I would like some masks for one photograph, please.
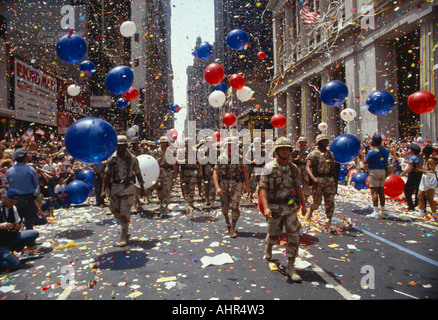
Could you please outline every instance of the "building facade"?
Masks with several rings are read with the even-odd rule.
[[[311,142],[320,132],[318,125],[323,121],[329,126],[325,133],[332,139],[342,133],[349,133],[361,137],[378,133],[399,138],[414,134],[419,131],[431,140],[436,141],[438,136],[437,127],[438,120],[434,112],[421,116],[412,112],[407,105],[408,95],[420,90],[432,92],[436,97],[437,93],[436,45],[438,38],[438,26],[436,21],[437,1],[413,1],[409,2],[348,0],[342,1],[312,0],[305,1],[270,0],[268,6],[273,15],[274,57],[274,75],[269,94],[274,100],[275,113],[281,113],[287,116],[287,129],[285,133],[295,138],[304,134]],[[321,102],[319,91],[322,86],[330,80],[339,80],[345,83],[349,90],[349,95],[345,103],[339,107],[330,107]],[[367,110],[366,100],[371,93],[378,90],[388,91],[394,98],[397,104],[391,112],[383,116],[375,116]],[[340,111],[347,107],[356,110],[357,116],[355,120],[347,122],[340,119]],[[301,16],[304,2],[308,10],[318,15],[313,22],[304,23],[307,16]]]
[[[187,68],[187,121],[196,122],[196,130],[209,129],[216,130],[218,127],[218,119],[219,109],[211,106],[208,100],[209,95],[213,91],[212,86],[207,83],[204,79],[204,72],[207,65],[211,63],[214,57],[214,56],[205,60],[198,57],[194,53],[193,64]],[[201,38],[198,36],[193,52],[196,53],[199,46],[203,43]],[[187,126],[185,129],[185,134],[188,135]]]

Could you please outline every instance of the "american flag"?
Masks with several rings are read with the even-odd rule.
[[[317,22],[320,18],[320,14],[310,11],[306,5],[305,5],[301,8],[300,12],[300,16],[302,21],[303,21],[303,25],[311,25]]]

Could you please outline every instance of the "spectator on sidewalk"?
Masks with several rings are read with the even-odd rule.
[[[19,231],[22,227],[21,223],[22,219],[19,217],[17,209],[15,206],[21,197],[19,192],[17,190],[9,188],[6,193],[1,196],[0,207],[0,269],[5,270],[5,269],[14,270],[20,268],[20,261],[13,252],[22,250],[26,246],[31,246],[35,245],[35,241],[39,234],[37,230],[29,230]]]

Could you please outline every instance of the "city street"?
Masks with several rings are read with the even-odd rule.
[[[310,226],[302,220],[300,243],[300,256],[295,265],[303,279],[302,283],[293,283],[283,272],[287,263],[284,251],[284,238],[274,248],[273,260],[277,263],[269,263],[263,257],[266,220],[260,213],[255,203],[250,203],[245,197],[241,202],[241,216],[238,222],[238,237],[234,239],[229,237],[217,200],[215,209],[208,209],[199,201],[195,203],[198,210],[186,214],[187,204],[180,199],[179,186],[175,187],[169,217],[158,217],[153,213],[157,205],[156,198],[146,206],[144,212],[133,215],[129,244],[123,248],[118,247],[120,227],[109,213],[109,207],[100,208],[92,205],[95,198],[89,198],[88,204],[55,211],[55,215],[47,225],[35,227],[41,233],[38,239],[39,249],[24,260],[25,265],[22,269],[0,275],[0,299],[17,300],[231,300],[388,300],[438,299],[438,262],[436,251],[438,223],[432,221],[412,220],[402,216],[379,220],[364,218],[371,212],[369,190],[358,191],[349,186],[340,186],[335,213],[345,225],[339,225],[340,234],[324,233],[320,228],[322,207],[315,213],[314,224]],[[401,208],[403,204],[389,200],[388,209]],[[75,283],[67,281],[69,274]],[[175,301],[171,306],[179,306]]]

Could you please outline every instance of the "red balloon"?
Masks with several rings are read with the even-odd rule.
[[[437,103],[437,99],[436,98],[432,93],[425,91],[417,91],[409,96],[408,99],[408,105],[410,109],[414,112],[418,114],[423,114],[431,112],[435,107]]]
[[[236,118],[235,114],[231,113],[225,113],[222,118],[223,122],[226,126],[231,126],[235,124],[236,122]]]
[[[173,128],[168,130],[168,135],[170,139],[172,139],[176,140],[178,136],[178,131],[175,129]]]
[[[220,142],[222,137],[221,133],[220,132],[216,132],[211,136],[213,136],[213,140],[216,142]]]
[[[266,56],[265,52],[261,51],[257,53],[257,57],[261,60],[265,59],[266,57]]]
[[[369,175],[366,180],[366,185],[368,189],[370,189],[369,182]]]
[[[229,82],[231,87],[235,89],[235,90],[239,90],[243,88],[245,84],[245,81],[243,77],[239,74],[233,74],[230,78]]]
[[[403,179],[399,176],[395,174],[391,174],[385,179],[384,190],[384,194],[389,197],[391,197],[391,198],[400,196],[403,192],[404,191],[405,183]]]
[[[216,63],[210,63],[206,68],[204,72],[204,77],[207,83],[211,85],[216,85],[222,82],[223,79],[225,74],[223,68],[220,64]]]
[[[284,115],[280,114],[275,114],[271,119],[271,124],[276,128],[282,128],[286,126],[287,122],[286,118]]]
[[[258,207],[263,216],[265,216],[266,217],[264,213],[263,206],[260,194],[258,196]]]
[[[123,93],[122,97],[129,101],[135,100],[138,97],[139,93],[137,89],[133,87],[132,86],[129,90],[124,93]]]

